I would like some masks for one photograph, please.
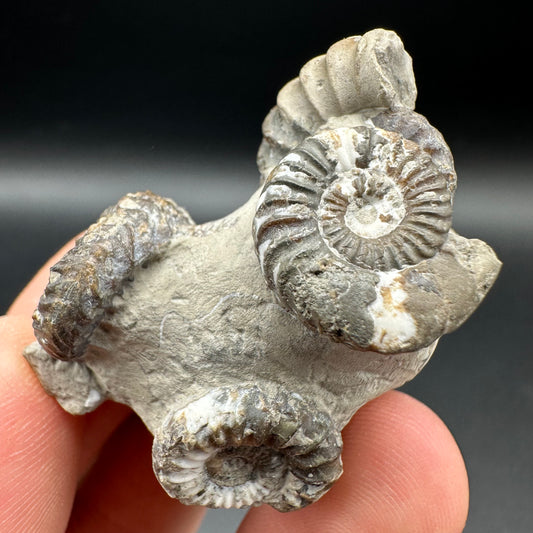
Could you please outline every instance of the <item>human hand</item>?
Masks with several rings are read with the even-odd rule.
[[[109,402],[84,417],[67,414],[44,390],[22,355],[23,348],[34,340],[31,317],[48,279],[49,268],[74,244],[70,243],[43,267],[0,320],[0,532],[5,533],[56,533],[64,531],[71,533],[169,532],[192,533],[199,529],[204,513],[204,508],[183,505],[169,497],[159,485],[151,469],[151,436],[137,417],[125,406]],[[305,509],[283,514],[267,506],[251,509],[239,529],[239,533],[359,532],[384,533],[455,533],[463,530],[468,508],[468,481],[462,457],[452,435],[435,413],[412,397],[392,390],[361,408],[343,432],[344,475],[322,499]]]

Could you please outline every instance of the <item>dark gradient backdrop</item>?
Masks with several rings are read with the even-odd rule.
[[[501,139],[505,128],[505,138],[520,138],[530,126],[519,111],[528,101],[526,81],[528,65],[526,15],[510,2],[499,5],[499,10],[471,2],[360,1],[288,2],[181,2],[162,0],[158,2],[118,1],[95,2],[58,0],[49,2],[4,2],[0,8],[0,56],[2,77],[0,106],[2,135],[37,138],[50,136],[83,142],[109,136],[149,138],[155,140],[170,135],[191,143],[220,142],[219,136],[253,149],[258,139],[258,126],[281,85],[296,75],[301,64],[343,37],[381,26],[398,31],[415,60],[415,71],[419,87],[418,108],[455,140],[460,132],[474,142],[482,138]]]
[[[256,188],[255,152],[260,141],[260,125],[282,85],[297,74],[301,65],[339,39],[380,26],[397,31],[412,57],[419,91],[417,109],[442,131],[455,154],[459,180],[453,225],[464,235],[480,237],[492,244],[504,262],[503,274],[483,305],[459,331],[443,340],[425,371],[405,389],[430,405],[449,425],[465,455],[472,488],[471,511],[467,533],[524,533],[533,531],[533,367],[531,341],[532,312],[533,208],[531,112],[531,30],[525,10],[517,1],[489,6],[486,2],[342,1],[198,2],[70,1],[26,1],[0,4],[0,309],[1,313],[42,262],[65,241],[91,223],[103,209],[128,191],[147,189],[175,198],[200,222],[224,215],[242,203]],[[240,512],[210,512],[204,531],[234,531]]]

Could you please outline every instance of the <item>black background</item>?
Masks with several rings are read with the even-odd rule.
[[[533,288],[530,268],[533,258],[531,94],[531,30],[525,9],[510,1],[490,7],[487,3],[390,1],[254,2],[110,2],[7,2],[0,6],[0,303],[2,313],[40,264],[68,239],[89,225],[104,208],[127,192],[147,187],[177,199],[200,222],[226,214],[245,200],[259,183],[253,158],[261,138],[260,125],[280,89],[307,60],[322,53],[336,40],[380,26],[397,31],[413,59],[418,88],[417,110],[441,130],[454,153],[459,176],[454,226],[462,233],[482,238],[492,244],[504,262],[502,274],[483,305],[458,332],[444,338],[425,371],[405,389],[430,405],[448,423],[465,456],[472,489],[471,510],[466,532],[529,532],[533,530],[533,369],[531,342]]]
[[[444,131],[450,143],[464,136],[474,142],[487,138],[523,141],[532,124],[523,113],[531,110],[529,35],[526,12],[509,2],[494,7],[468,2],[361,1],[289,2],[192,2],[160,1],[156,3],[112,0],[105,2],[20,2],[0,7],[0,56],[2,75],[0,106],[2,134],[26,139],[53,136],[65,140],[85,142],[115,136],[156,140],[170,136],[189,143],[224,142],[239,143],[253,150],[259,139],[258,127],[281,86],[295,75],[306,60],[324,52],[329,45],[343,37],[382,27],[396,31],[415,60],[415,72],[419,89],[418,110]]]

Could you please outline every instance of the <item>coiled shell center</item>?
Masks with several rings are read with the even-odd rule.
[[[272,450],[266,447],[242,447],[232,447],[216,452],[206,463],[206,470],[212,481],[222,487],[234,487],[245,484],[250,481],[264,484],[263,478],[276,478],[280,477],[278,473],[280,469],[286,469],[284,457]]]
[[[349,230],[359,237],[367,239],[376,238],[389,234],[400,224],[406,214],[406,210],[403,200],[403,195],[392,179],[379,173],[373,173],[363,169],[356,169],[355,172],[346,173],[333,182],[323,194],[319,208],[319,219],[322,233],[327,241],[333,240],[340,226],[343,222]]]

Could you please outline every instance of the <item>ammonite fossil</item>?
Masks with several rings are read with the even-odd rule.
[[[340,457],[342,438],[328,415],[318,410],[296,393],[290,393],[281,387],[276,391],[263,392],[257,385],[248,387],[244,384],[237,387],[224,387],[215,389],[177,412],[170,412],[154,439],[154,469],[161,483],[170,494],[189,504],[214,504],[221,507],[240,507],[266,502],[281,511],[296,509],[317,498],[329,488],[342,472]]]
[[[255,236],[261,267],[270,287],[275,290],[282,302],[309,324],[332,338],[361,349],[370,348],[384,353],[422,348],[428,339],[417,334],[416,327],[406,328],[402,335],[383,333],[377,329],[370,300],[376,302],[375,286],[391,272],[401,271],[406,280],[412,269],[437,254],[447,239],[451,224],[452,194],[455,176],[434,162],[429,153],[397,133],[366,126],[328,129],[306,139],[272,170],[259,201],[255,220]],[[368,310],[369,326],[355,325],[351,316],[353,307]],[[366,281],[368,289],[363,291],[356,285]],[[338,297],[341,291],[349,297]]]
[[[461,325],[483,299],[498,275],[500,264],[491,248],[482,241],[465,239],[451,229],[456,177],[451,152],[439,132],[414,111],[416,89],[410,59],[395,33],[379,29],[335,43],[324,56],[313,59],[279,93],[277,103],[265,119],[258,159],[262,185],[244,206],[221,220],[197,226],[183,208],[148,191],[125,196],[96,222],[51,271],[50,280],[33,318],[37,341],[24,352],[44,386],[68,412],[79,415],[94,410],[107,398],[131,406],[154,435],[153,470],[168,494],[186,503],[217,507],[238,507],[268,504],[283,512],[300,508],[320,498],[342,473],[340,432],[361,405],[414,377],[428,361],[440,337]]]

